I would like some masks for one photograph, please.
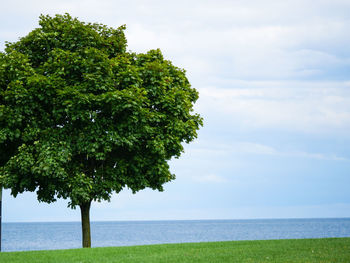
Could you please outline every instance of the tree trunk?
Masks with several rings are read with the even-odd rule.
[[[82,244],[83,248],[90,248],[91,246],[91,240],[90,223],[90,219],[89,215],[91,203],[91,201],[89,202],[87,202],[80,205],[81,213],[82,231]]]

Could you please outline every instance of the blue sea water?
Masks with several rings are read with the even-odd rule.
[[[92,247],[117,246],[189,242],[224,241],[235,240],[255,240],[278,239],[313,238],[338,237],[350,237],[350,218],[339,218],[335,219],[272,219],[250,220],[207,220],[185,221],[132,221],[110,222],[91,222]],[[44,250],[77,248],[81,247],[81,226],[79,222],[58,222],[56,223],[3,223],[2,238],[2,251]]]

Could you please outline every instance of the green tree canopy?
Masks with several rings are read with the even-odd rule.
[[[197,91],[191,87],[184,70],[176,67],[169,61],[164,59],[160,50],[151,50],[144,54],[137,54],[126,50],[125,27],[111,28],[101,24],[82,22],[67,14],[53,16],[40,16],[39,27],[18,41],[6,44],[5,52],[0,53],[0,182],[5,188],[9,188],[13,196],[26,191],[36,191],[38,200],[47,203],[54,202],[58,198],[68,199],[70,208],[80,207],[82,213],[83,235],[83,247],[90,246],[89,208],[92,201],[110,200],[112,193],[118,193],[125,187],[130,188],[134,193],[147,187],[163,191],[163,184],[174,179],[175,175],[170,172],[168,162],[173,157],[178,158],[183,151],[182,142],[188,143],[198,136],[196,132],[202,124],[202,118],[193,112],[193,106],[198,97]]]

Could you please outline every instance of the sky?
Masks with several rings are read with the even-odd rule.
[[[204,125],[201,129],[197,140],[185,146],[185,151],[180,159],[170,161],[171,171],[176,174],[177,179],[165,185],[165,192],[146,190],[133,194],[127,189],[112,197],[111,202],[92,203],[91,221],[144,220],[242,219],[271,218],[305,218],[350,217],[350,32],[350,0],[263,0],[236,0],[150,1],[88,0],[2,0],[0,15],[0,52],[4,49],[5,41],[16,41],[37,27],[40,14],[62,14],[67,12],[85,22],[96,22],[115,27],[126,24],[127,28],[128,49],[139,53],[160,47],[164,56],[177,66],[186,69],[190,84],[199,91],[200,97],[194,108],[204,119]],[[61,200],[52,204],[38,203],[35,193],[25,193],[14,199],[6,189],[3,194],[3,222],[56,221],[80,221],[80,211],[67,208],[67,200]]]

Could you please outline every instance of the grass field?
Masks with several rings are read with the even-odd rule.
[[[95,263],[132,262],[174,262],[178,263],[187,262],[258,262],[303,262],[307,263],[312,262],[318,263],[327,262],[339,262],[350,263],[350,238],[329,238],[327,239],[307,239],[285,240],[251,241],[216,242],[206,243],[191,243],[124,247],[112,247],[85,249],[57,250],[47,251],[5,252],[0,253],[0,262],[14,263]]]

